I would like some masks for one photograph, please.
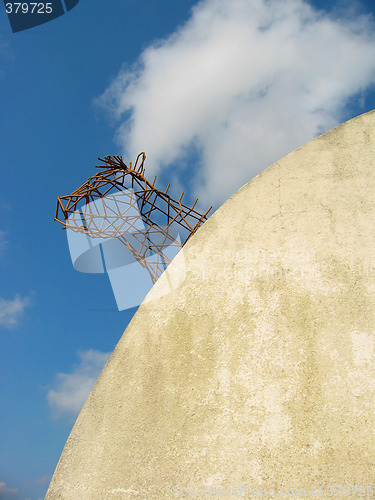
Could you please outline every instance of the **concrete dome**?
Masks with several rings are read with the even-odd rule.
[[[75,423],[51,482],[46,499],[90,500],[146,498],[155,499],[201,496],[210,489],[219,496],[233,488],[251,488],[278,499],[285,491],[305,489],[305,497],[312,497],[311,488],[327,489],[331,485],[371,485],[375,475],[374,411],[375,245],[375,111],[358,117],[313,140],[277,162],[236,192],[193,236],[152,289],[124,333]],[[182,273],[187,273],[181,285],[162,297],[163,289]]]

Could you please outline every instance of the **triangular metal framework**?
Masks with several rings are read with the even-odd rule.
[[[146,157],[144,151],[137,156],[135,164],[126,165],[121,156],[107,156],[103,159],[99,158],[104,164],[95,168],[107,167],[90,178],[70,195],[58,197],[55,220],[63,224],[65,228],[84,233],[93,238],[118,238],[132,254],[137,261],[149,272],[151,279],[155,283],[170,261],[166,249],[173,247],[182,247],[206,219],[211,207],[203,214],[195,210],[197,198],[191,207],[182,203],[183,191],[178,201],[168,195],[169,183],[165,191],[159,191],[155,186],[156,176],[151,184],[145,177],[144,161]]]

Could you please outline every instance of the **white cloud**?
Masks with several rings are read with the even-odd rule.
[[[81,409],[92,389],[95,383],[110,355],[110,353],[103,352],[93,349],[77,353],[81,360],[71,373],[58,373],[56,379],[54,386],[48,390],[47,397],[48,403],[56,417],[67,416],[76,416]]]
[[[10,327],[15,326],[21,317],[25,309],[30,303],[30,297],[21,297],[17,294],[13,300],[7,300],[1,297],[0,298],[0,326]]]
[[[10,488],[6,486],[8,485],[3,481],[0,481],[0,500],[5,500],[9,498],[14,498],[14,496],[17,492],[18,494],[18,489],[14,488]]]
[[[34,486],[35,485],[42,485],[49,484],[50,481],[52,476],[48,475],[44,475],[42,476],[41,476],[36,479],[32,480],[28,482],[28,485]]]
[[[170,37],[146,48],[133,69],[123,68],[110,86],[97,101],[121,120],[117,133],[117,139],[127,160],[133,160],[140,151],[146,151],[148,158],[146,170],[150,177],[190,154],[198,151],[198,166],[190,165],[194,191],[209,202],[221,203],[240,186],[273,162],[317,135],[339,123],[348,100],[366,90],[375,78],[375,41],[373,20],[368,16],[349,16],[342,12],[334,18],[315,10],[303,0],[203,0],[195,6],[190,19]]]

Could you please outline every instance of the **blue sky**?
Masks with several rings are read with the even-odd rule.
[[[172,195],[185,188],[188,202],[198,196],[201,208],[218,207],[233,192],[273,162],[319,134],[348,119],[375,108],[375,2],[290,0],[162,0],[158,2],[147,0],[83,0],[67,14],[47,24],[20,33],[12,33],[4,8],[0,16],[1,157],[0,210],[0,500],[37,500],[44,497],[48,484],[80,407],[105,362],[137,308],[118,312],[107,276],[78,273],[73,269],[64,231],[53,221],[57,195],[67,195],[91,176],[99,155],[119,154],[132,161],[140,150],[146,150],[146,173],[152,178],[157,173],[161,188],[172,178]]]

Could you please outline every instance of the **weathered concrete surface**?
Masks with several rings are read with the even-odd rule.
[[[206,486],[227,487],[275,488],[275,498],[280,498],[279,488],[306,488],[305,498],[311,498],[311,487],[334,485],[370,485],[375,482],[374,345],[375,311],[375,111],[353,119],[291,153],[240,189],[207,221],[170,266],[170,278],[177,275],[185,257],[187,277],[181,286],[168,295],[141,306],[123,335],[80,414],[68,440],[47,493],[46,499],[89,500],[145,498],[160,499],[173,498],[180,492],[193,497],[193,489]],[[168,279],[164,274],[150,293],[156,297]]]

